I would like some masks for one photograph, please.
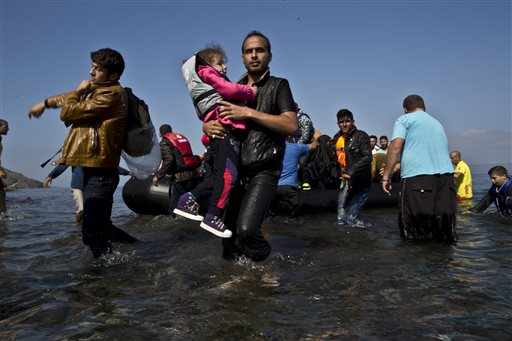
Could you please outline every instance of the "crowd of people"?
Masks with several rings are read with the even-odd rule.
[[[300,191],[315,188],[338,189],[337,223],[343,225],[359,225],[359,215],[367,200],[372,182],[380,182],[384,192],[389,194],[394,178],[400,179],[399,225],[402,238],[410,240],[432,240],[452,243],[457,240],[455,215],[457,198],[463,200],[472,197],[470,172],[458,151],[448,152],[448,141],[442,125],[427,112],[423,98],[417,95],[407,96],[403,102],[404,114],[395,121],[392,137],[369,135],[355,126],[355,115],[348,109],[341,109],[335,114],[339,130],[332,138],[315,129],[311,117],[303,112],[294,99],[287,79],[271,75],[269,67],[272,57],[271,41],[260,31],[250,31],[243,40],[241,47],[242,59],[246,72],[237,84],[227,80],[224,51],[218,46],[210,46],[184,63],[182,71],[204,132],[202,140],[208,151],[199,158],[192,154],[189,140],[166,123],[160,127],[162,165],[152,178],[154,187],[164,175],[171,175],[169,212],[200,222],[201,227],[223,238],[223,258],[230,260],[245,257],[254,261],[262,261],[270,255],[271,247],[262,231],[262,225],[270,210],[296,216]],[[119,181],[119,164],[127,117],[126,94],[119,82],[125,67],[124,60],[120,53],[108,47],[91,53],[90,79],[82,81],[77,88],[61,95],[51,96],[31,107],[27,116],[39,118],[47,108],[61,108],[60,118],[70,130],[57,163],[83,172],[83,178],[70,187],[83,191],[83,208],[79,205],[83,243],[89,247],[96,258],[112,252],[114,241],[137,242],[134,237],[114,226],[111,220],[113,195]],[[493,185],[488,194],[472,209],[480,213],[495,200],[501,213],[510,214],[510,179],[505,168],[494,168],[489,172]],[[8,129],[0,120],[0,134],[6,134]],[[5,201],[0,187],[0,210]],[[46,179],[48,185],[55,174]]]

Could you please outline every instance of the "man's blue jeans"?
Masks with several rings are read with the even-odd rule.
[[[112,253],[112,246],[110,241],[113,233],[113,226],[111,221],[111,217],[113,201],[113,196],[119,182],[119,178],[118,167],[112,168],[84,168],[84,190],[83,188],[84,204],[82,230],[83,243],[89,246],[95,258],[108,253]]]
[[[345,224],[349,225],[357,224],[359,215],[367,200],[370,191],[370,187],[361,189],[356,192],[348,189],[348,184],[345,184],[345,186],[339,190],[338,197],[338,210],[337,223],[341,225]]]

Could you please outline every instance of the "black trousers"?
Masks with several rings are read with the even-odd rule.
[[[401,184],[401,191],[399,205],[399,227],[402,238],[412,240],[424,240],[445,241],[449,243],[453,243],[457,240],[456,227],[456,215],[455,186],[452,174],[438,174],[434,175],[423,175],[402,179]]]
[[[226,211],[225,224],[234,233],[231,238],[222,240],[223,244],[223,255],[225,259],[234,259],[238,256],[244,255],[254,261],[261,261],[267,258],[271,251],[271,246],[262,234],[261,227],[276,191],[278,182],[281,172],[281,163],[269,166],[264,170],[257,171],[248,176],[242,178],[242,184],[238,184],[233,190],[232,197]]]
[[[296,217],[298,214],[297,210],[299,205],[299,191],[296,187],[288,185],[284,185],[282,186],[278,186],[270,210],[274,213],[280,215],[285,215],[289,217]]]
[[[210,207],[208,211],[211,214],[222,217],[229,202],[231,195],[233,189],[238,180],[238,169],[240,157],[240,141],[232,135],[228,135],[223,139],[212,139],[210,146],[210,150],[213,160],[213,168],[211,174],[193,190],[191,192],[199,202],[206,197],[210,197]]]

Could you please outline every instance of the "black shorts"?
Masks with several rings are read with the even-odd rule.
[[[399,205],[399,224],[401,236],[405,239],[416,240],[424,240],[445,241],[451,243],[457,241],[456,226],[456,208],[455,193],[456,195],[454,180],[452,174],[438,174],[434,175],[423,175],[402,179],[401,184],[401,191]]]

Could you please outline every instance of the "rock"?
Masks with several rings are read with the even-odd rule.
[[[7,176],[3,181],[7,188],[6,190],[12,190],[30,188],[43,188],[43,182],[29,178],[20,173],[19,173],[3,168],[7,175]]]

